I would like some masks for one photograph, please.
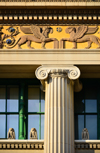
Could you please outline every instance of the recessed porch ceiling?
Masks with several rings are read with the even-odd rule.
[[[0,65],[0,78],[36,78],[35,74],[35,70],[41,65]],[[81,73],[80,79],[81,78],[100,78],[100,65],[74,65],[76,66],[80,69]]]

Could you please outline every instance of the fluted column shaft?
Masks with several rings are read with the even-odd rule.
[[[74,153],[74,97],[73,99],[74,87],[73,89],[74,84],[73,80],[77,79],[80,75],[80,72],[78,68],[73,66],[71,67],[56,69],[53,67],[54,68],[42,67],[44,66],[40,67],[36,70],[36,75],[38,79],[40,79],[43,85],[44,87],[45,85],[45,121],[44,140],[44,153]],[[43,81],[44,79],[44,83]]]
[[[71,81],[67,78],[67,74],[60,73],[60,76],[57,72],[57,74],[50,74],[49,77],[48,81],[46,81],[46,86],[45,111],[45,135],[44,144],[45,148],[44,152],[47,153],[74,153],[74,117],[73,90],[73,82]]]

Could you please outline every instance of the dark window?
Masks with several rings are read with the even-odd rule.
[[[18,139],[18,126],[19,110],[19,90],[18,86],[11,86],[8,85],[4,86],[0,86],[0,124],[1,122],[0,127],[0,138],[7,138],[7,132],[11,127],[14,128],[16,135],[16,139]]]
[[[75,121],[75,139],[82,139],[82,132],[83,128],[87,128],[89,133],[89,139],[98,139],[98,113],[99,115],[97,107],[98,105],[98,95],[100,94],[99,89],[100,91],[99,86],[99,82],[98,80],[86,79],[82,79],[83,87],[82,91],[78,93],[75,93],[74,103]]]
[[[44,98],[45,100],[44,96],[44,93],[41,91],[39,85],[38,87],[34,86],[36,87],[32,86],[28,86],[28,140],[30,137],[30,131],[32,127],[36,128],[37,130],[37,134],[39,139],[44,139],[44,111],[45,105],[44,101],[45,103]]]
[[[44,114],[45,110],[44,106],[45,106],[44,94],[45,93],[40,90],[40,82],[36,79],[1,79],[0,82],[0,125],[0,139],[4,139],[7,138],[7,133],[9,129],[10,128],[14,128],[15,132],[15,135],[16,139],[29,139],[30,137],[29,138],[31,128],[36,128],[38,137],[38,139],[44,139]]]

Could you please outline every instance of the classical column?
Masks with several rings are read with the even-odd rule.
[[[54,67],[46,66],[42,66],[36,69],[36,77],[41,80],[41,82],[45,88],[45,121],[44,140],[44,153],[74,153],[74,102],[73,98],[74,86],[74,80],[80,77],[80,72],[78,68],[74,66],[64,67],[58,67],[60,68]]]

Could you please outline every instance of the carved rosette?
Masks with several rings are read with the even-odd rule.
[[[40,80],[42,85],[43,85],[43,90],[45,86],[45,79],[46,81],[48,77],[67,77],[71,80],[75,80],[79,78],[80,76],[80,72],[79,68],[78,68],[75,66],[61,67],[57,68],[57,66],[51,67],[53,66],[41,66],[37,68],[35,73],[36,77]]]

